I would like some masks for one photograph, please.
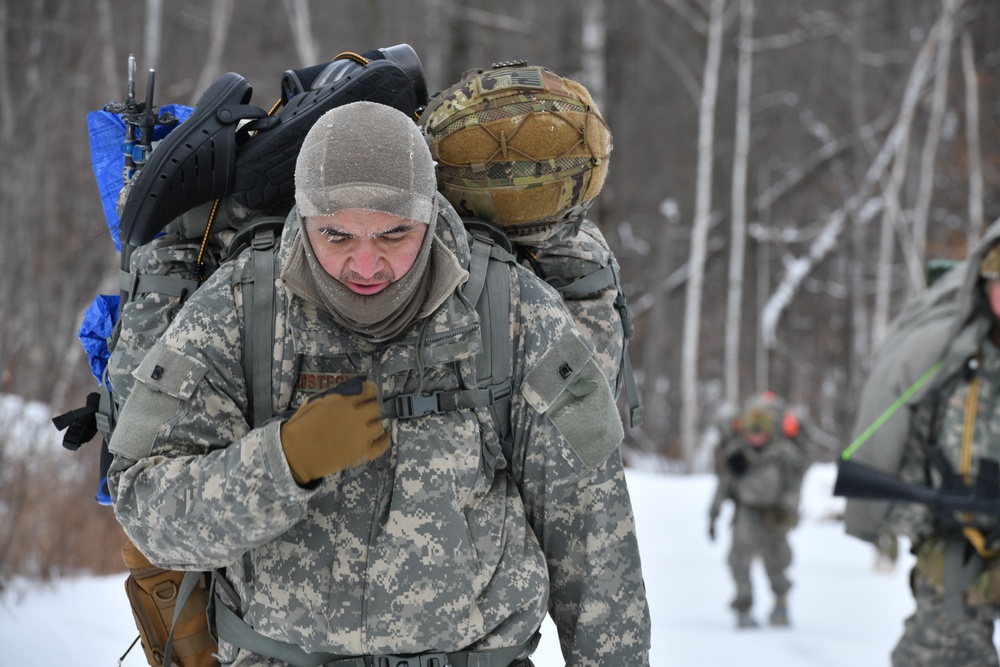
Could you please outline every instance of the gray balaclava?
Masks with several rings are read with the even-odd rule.
[[[361,101],[335,108],[322,115],[306,135],[295,168],[295,197],[301,228],[281,276],[291,290],[328,311],[340,324],[377,343],[398,336],[415,318],[432,313],[468,275],[434,234],[437,211],[435,166],[418,126],[402,112],[384,105]],[[305,217],[331,215],[340,210],[355,208],[379,211],[429,224],[425,239],[411,268],[380,293],[366,296],[354,293],[323,269],[313,251],[304,228]]]
[[[303,217],[331,215],[340,210],[354,208],[378,210],[412,220],[431,222],[435,202],[436,182],[434,163],[420,130],[415,123],[402,112],[382,104],[361,101],[335,108],[322,115],[307,134],[297,159],[295,174],[295,198],[299,213]]]

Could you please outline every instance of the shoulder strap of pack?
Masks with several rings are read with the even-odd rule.
[[[475,306],[480,318],[482,350],[477,359],[477,385],[488,392],[491,400],[489,406],[494,426],[508,461],[511,457],[513,444],[510,423],[510,400],[512,395],[513,355],[513,342],[505,325],[510,309],[511,286],[510,271],[515,258],[510,252],[473,233],[472,254],[470,265],[470,278],[464,290],[465,295]]]
[[[610,265],[595,271],[568,284],[555,288],[563,299],[581,298],[614,287],[616,294],[614,305],[620,316],[625,340],[622,347],[622,381],[625,386],[629,412],[630,426],[634,428],[642,424],[643,408],[640,400],[628,351],[628,345],[634,334],[634,328],[624,293],[621,287],[620,270],[616,261],[612,261]]]
[[[252,426],[257,427],[270,420],[273,415],[272,402],[272,355],[274,331],[275,283],[275,270],[276,252],[285,218],[275,216],[267,216],[254,221],[233,238],[224,256],[232,257],[246,247],[252,248],[250,275],[253,279],[243,287],[245,320],[243,363]]]
[[[513,391],[513,343],[505,326],[493,326],[494,321],[502,324],[510,311],[511,269],[516,260],[514,256],[484,236],[473,233],[471,237],[471,260],[468,268],[470,276],[462,291],[466,299],[475,306],[480,318],[481,351],[476,360],[477,388],[419,394],[408,393],[386,400],[383,415],[388,418],[407,419],[456,409],[485,408],[490,410],[495,430],[509,460],[512,448],[510,421],[510,401]]]

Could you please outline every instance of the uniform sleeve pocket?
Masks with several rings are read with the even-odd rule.
[[[570,448],[587,470],[592,470],[603,462],[620,444],[624,435],[621,419],[606,379],[593,358],[590,350],[576,331],[569,331],[545,354],[526,376],[522,392],[527,401],[538,411],[545,414],[565,439]]]
[[[133,374],[134,378],[154,390],[182,400],[188,400],[207,371],[205,364],[188,356],[157,343],[147,353]]]
[[[182,403],[190,398],[207,371],[207,367],[203,363],[163,346],[158,343],[151,348],[133,373],[136,383],[124,406],[109,444],[109,450],[113,453],[137,460],[150,456],[160,427],[178,414]]]

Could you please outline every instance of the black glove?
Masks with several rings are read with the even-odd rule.
[[[726,460],[726,465],[734,475],[742,475],[747,469],[749,465],[749,460],[741,448],[729,456]]]
[[[709,516],[709,528],[708,533],[710,541],[714,542],[716,538],[715,528],[716,516]]]
[[[96,415],[99,410],[100,400],[100,393],[93,392],[88,395],[85,407],[75,409],[52,418],[52,422],[58,430],[67,429],[62,443],[65,448],[75,451],[83,444],[89,441],[97,434],[98,430]]]

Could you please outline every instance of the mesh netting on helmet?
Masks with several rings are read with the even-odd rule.
[[[520,63],[467,72],[460,82],[432,98],[420,120],[437,166],[438,188],[461,215],[476,216],[507,227],[531,226],[552,223],[580,210],[602,190],[612,146],[612,135],[585,87],[541,67],[529,67]]]

